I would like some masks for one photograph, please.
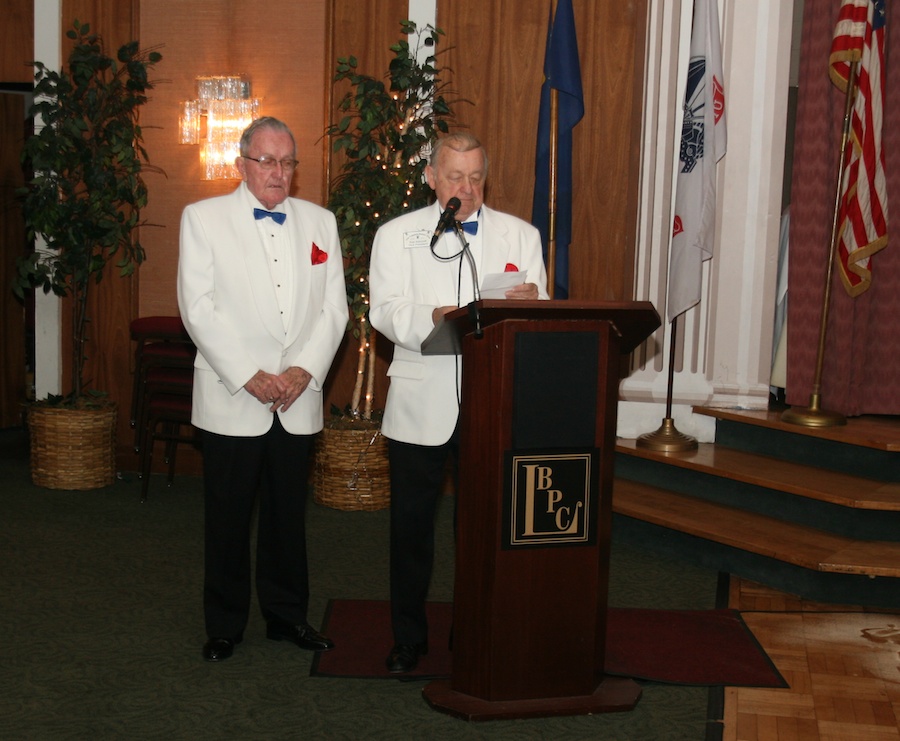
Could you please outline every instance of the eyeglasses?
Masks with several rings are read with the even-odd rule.
[[[257,162],[263,170],[274,170],[280,164],[285,172],[290,172],[294,170],[299,163],[296,159],[286,159],[278,160],[277,158],[266,155],[257,158],[241,155],[244,158]]]

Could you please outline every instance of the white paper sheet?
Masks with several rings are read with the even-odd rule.
[[[516,272],[508,272],[487,274],[483,278],[480,293],[482,299],[504,299],[506,291],[525,282],[526,275],[524,271],[518,271]]]

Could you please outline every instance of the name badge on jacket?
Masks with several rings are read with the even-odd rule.
[[[416,231],[404,232],[403,237],[403,243],[404,249],[411,249],[424,247],[428,247],[430,243],[431,235],[427,230],[414,230]]]

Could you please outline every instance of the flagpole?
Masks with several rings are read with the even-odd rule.
[[[548,294],[550,299],[554,299],[555,289],[556,261],[556,232],[558,161],[558,90],[551,88],[550,95],[549,165],[548,223],[547,263],[548,285]]]
[[[637,447],[668,453],[690,451],[698,448],[698,443],[696,439],[677,430],[672,417],[672,407],[674,376],[674,361],[676,349],[676,336],[678,320],[685,315],[681,314],[670,323],[671,330],[669,360],[667,390],[666,413],[661,425],[656,431],[639,436],[636,441]]]
[[[807,427],[826,427],[845,425],[847,420],[842,414],[821,409],[820,402],[821,383],[825,350],[827,321],[829,312],[833,270],[840,236],[839,231],[840,208],[845,170],[845,158],[851,124],[852,112],[857,82],[857,61],[851,61],[845,103],[845,108],[840,148],[840,156],[836,187],[829,255],[826,272],[823,301],[820,324],[817,359],[812,389],[808,407],[792,407],[784,411],[781,416],[782,421]]]

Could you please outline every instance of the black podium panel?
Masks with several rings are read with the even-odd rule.
[[[594,332],[519,332],[515,339],[512,441],[514,450],[593,447],[596,432],[597,378],[599,361],[598,334]]]

